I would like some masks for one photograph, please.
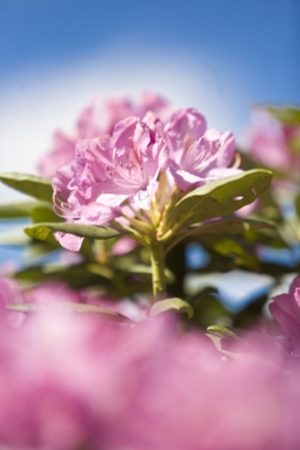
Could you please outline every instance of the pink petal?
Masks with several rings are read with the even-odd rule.
[[[165,130],[169,137],[173,147],[173,151],[181,150],[188,146],[193,142],[201,137],[205,133],[206,129],[206,121],[205,117],[201,114],[194,108],[189,108],[185,109],[180,109],[175,112],[171,117],[170,122],[166,125]]]
[[[76,236],[72,234],[60,232],[55,232],[54,235],[55,239],[66,249],[74,252],[79,251],[84,238],[82,237]]]

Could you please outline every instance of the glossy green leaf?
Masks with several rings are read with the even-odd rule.
[[[231,323],[230,314],[226,309],[220,302],[216,295],[216,288],[214,293],[205,293],[205,291],[196,294],[189,300],[192,304],[194,311],[194,315],[192,319],[192,323],[197,326],[206,329],[210,324],[219,322],[226,323]]]
[[[242,243],[232,237],[226,236],[218,236],[217,240],[216,237],[211,237],[209,243],[214,250],[218,253],[224,256],[233,255],[240,256],[244,256],[246,252],[242,245]]]
[[[215,335],[220,337],[234,339],[239,339],[239,337],[233,332],[229,329],[225,327],[216,325],[212,325],[207,328],[207,332]]]
[[[50,223],[46,222],[44,223],[36,224],[25,228],[24,230],[26,234],[32,238],[45,241],[50,232],[55,232],[60,231],[64,233],[68,233],[76,235],[76,236],[92,238],[93,239],[108,239],[120,235],[120,232],[108,227],[97,227],[95,226],[78,224],[62,222],[60,223]]]
[[[32,209],[36,202],[32,201],[28,202],[10,203],[0,204],[0,218],[3,219],[13,219],[18,218],[29,217]]]
[[[298,217],[300,220],[300,193],[296,196],[294,204],[295,205],[295,209]]]
[[[37,204],[32,208],[30,215],[32,219],[33,223],[42,223],[46,222],[48,223],[59,222],[63,222],[63,219],[55,214],[53,210],[52,205],[49,204],[41,205],[39,203],[35,203]]]
[[[214,294],[218,294],[218,289],[215,287],[208,285],[200,288],[196,293],[189,297],[188,301],[191,303],[197,302],[202,296]]]
[[[174,309],[181,313],[186,313],[190,320],[193,316],[193,309],[191,305],[185,301],[179,298],[174,297],[176,298],[172,298],[159,301],[154,304],[151,308],[149,312],[149,316],[155,316],[157,315],[168,311]]]
[[[52,205],[46,204],[36,203],[32,209],[31,213],[31,217],[34,224],[45,223],[61,222],[64,220],[55,214],[53,210]],[[92,249],[92,240],[88,238],[85,238],[82,244],[80,251],[88,260],[94,261],[95,259]],[[44,248],[41,248],[42,252],[46,253],[55,249],[61,248],[61,247],[57,240],[54,238],[52,233],[48,233],[47,237],[43,242],[49,246],[45,245]]]
[[[281,122],[286,125],[299,125],[300,123],[300,109],[292,106],[278,107],[270,106],[266,108],[269,113],[275,118]]]
[[[0,173],[0,179],[3,183],[12,188],[23,193],[31,196],[40,200],[46,201],[52,203],[53,190],[51,185],[51,181],[40,177],[28,174],[16,173]]]
[[[220,179],[202,186],[194,190],[181,199],[176,205],[172,213],[171,218],[175,223],[179,223],[183,226],[189,225],[207,220],[213,218],[230,214],[244,206],[251,203],[258,197],[266,192],[270,185],[272,177],[271,171],[260,169],[255,169],[232,176]]]
[[[83,304],[68,302],[55,302],[50,305],[47,303],[12,303],[7,305],[6,308],[13,311],[25,313],[32,313],[48,311],[54,311],[74,313],[89,313],[98,314],[106,318],[113,319],[113,320],[130,321],[128,318],[114,311],[101,307],[93,305]]]
[[[58,280],[68,284],[70,286],[75,289],[79,289],[92,286],[99,284],[107,286],[108,280],[99,274],[91,273],[87,264],[81,262],[81,264],[69,266],[49,264],[47,264],[40,266],[35,266],[27,267],[15,273],[14,278],[27,283],[39,283],[48,280]]]
[[[272,223],[264,221],[247,219],[241,219],[232,217],[230,218],[224,218],[220,220],[214,221],[208,223],[200,224],[191,228],[189,235],[222,234],[227,234],[231,235],[242,234],[250,230],[265,230],[263,229],[275,230],[277,226]]]
[[[127,272],[138,275],[145,276],[152,279],[152,276],[153,272],[152,267],[149,265],[140,264],[132,263],[128,263],[125,259],[125,261],[120,260],[115,262],[115,267],[125,272]],[[167,268],[165,268],[165,274],[166,282],[168,283],[172,283],[175,279],[174,274]]]
[[[87,269],[90,273],[98,275],[107,279],[113,279],[115,274],[114,275],[114,271],[108,267],[105,266],[98,263],[92,263],[87,265]]]
[[[226,235],[212,235],[208,234],[206,235],[198,236],[199,241],[208,249],[213,249],[217,253],[225,257],[233,257],[235,265],[246,267],[249,269],[257,271],[260,267],[260,262],[258,258],[254,253],[252,248],[246,246],[244,241],[238,237]]]
[[[34,224],[45,223],[61,222],[64,220],[57,216],[54,212],[51,204],[41,204],[37,203],[32,209],[30,216]],[[53,249],[57,249],[62,248],[58,242],[54,237],[52,233],[49,232],[43,242],[48,245],[48,251],[53,251]],[[47,252],[47,246],[43,249]]]

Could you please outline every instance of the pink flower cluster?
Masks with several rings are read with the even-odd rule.
[[[95,316],[77,316],[52,310],[27,316],[18,326],[9,320],[3,307],[5,292],[4,286],[1,291],[0,338],[0,446],[8,450],[78,450],[82,448],[89,450],[104,448],[108,450],[183,450],[241,450],[293,450],[300,447],[300,431],[298,425],[300,406],[298,374],[284,368],[284,361],[275,353],[265,355],[261,348],[255,349],[255,356],[245,352],[238,344],[231,356],[218,352],[208,338],[198,332],[190,332],[179,336],[175,322],[163,320],[148,320],[135,325],[104,321]]]
[[[208,128],[204,116],[193,108],[181,109],[174,112],[169,119],[162,120],[151,110],[146,112],[145,116],[129,116],[116,123],[111,133],[101,134],[93,139],[79,139],[76,145],[75,160],[57,171],[53,181],[55,194],[56,212],[67,220],[78,223],[102,226],[108,225],[110,220],[121,217],[125,207],[129,204],[132,210],[150,210],[151,203],[159,190],[160,176],[164,173],[164,204],[168,203],[176,186],[182,193],[214,180],[241,172],[236,167],[228,168],[233,158],[235,149],[235,137],[229,132],[222,133]],[[79,238],[56,234],[57,238],[64,247],[77,251],[81,242]]]
[[[298,142],[297,146],[299,147],[300,132],[300,128],[296,126],[285,125],[281,123],[266,112],[256,112],[252,125],[246,133],[246,146],[256,160],[269,167],[282,171],[289,170],[291,176],[299,166],[300,160],[297,151],[293,151],[293,142]]]
[[[293,351],[292,350],[292,355],[298,357],[300,356],[300,277],[296,277],[290,287],[288,293],[279,295],[273,298],[269,308],[273,316],[277,321],[286,337],[288,337],[291,342]]]
[[[56,170],[72,162],[74,158],[76,145],[79,140],[95,138],[101,135],[111,134],[117,122],[125,118],[131,116],[144,117],[147,111],[151,111],[163,119],[167,115],[168,106],[167,102],[157,94],[150,92],[145,92],[142,96],[139,104],[135,105],[126,98],[122,97],[112,98],[108,99],[104,107],[103,113],[97,105],[96,100],[91,101],[89,105],[81,112],[77,121],[75,129],[71,136],[61,131],[57,131],[54,135],[52,149],[45,155],[41,159],[38,164],[38,171],[42,177],[51,179],[55,174]]]

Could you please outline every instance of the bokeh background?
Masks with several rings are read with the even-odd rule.
[[[249,119],[250,107],[258,103],[300,103],[300,50],[300,0],[188,0],[175,2],[158,0],[0,0],[0,149],[0,171],[33,172],[38,157],[49,148],[53,130],[59,128],[70,131],[81,107],[96,94],[103,97],[113,94],[126,94],[135,99],[145,89],[158,91],[173,102],[174,106],[195,106],[205,114],[211,126],[223,129],[233,129],[239,139]],[[1,186],[0,195],[1,199],[17,195]]]
[[[250,119],[250,111],[254,105],[268,103],[277,104],[300,103],[300,0],[188,0],[175,2],[161,0],[0,0],[0,171],[34,172],[37,159],[50,148],[53,131],[59,128],[70,132],[81,108],[96,95],[101,98],[121,94],[136,99],[145,89],[159,92],[176,106],[194,106],[206,115],[210,126],[223,130],[232,129],[240,141]],[[238,304],[245,296],[245,286],[256,284],[240,273],[232,275],[244,285],[244,289],[236,289],[233,297],[232,280],[226,275],[227,285],[222,280],[223,298],[233,299]],[[12,258],[21,260],[24,256],[21,249],[1,248],[0,263]],[[4,186],[0,186],[0,200],[9,200],[20,195]],[[258,294],[268,288],[271,280],[260,278],[256,283]],[[12,229],[12,223],[1,224],[1,229]]]

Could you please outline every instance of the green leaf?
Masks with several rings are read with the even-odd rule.
[[[179,298],[174,297],[176,298],[172,298],[156,302],[151,308],[149,312],[149,316],[151,317],[168,311],[174,309],[181,313],[186,313],[187,315],[190,320],[193,316],[193,309],[191,305],[185,301]]]
[[[50,264],[46,264],[41,266],[35,266],[27,267],[15,273],[13,277],[22,282],[31,283],[40,283],[46,280],[58,280],[62,281],[75,289],[81,289],[87,287],[93,286],[98,284],[107,286],[108,280],[99,274],[90,273],[88,264],[82,263],[77,265],[67,266]]]
[[[32,209],[31,213],[31,217],[34,224],[59,222],[62,223],[63,219],[55,214],[50,204],[42,204],[37,202]],[[53,236],[51,232],[49,232],[46,238],[43,242],[48,245],[39,248],[43,253],[53,251],[53,249],[57,249],[61,248],[61,247],[57,240]],[[81,253],[90,260],[93,261],[95,260],[94,255],[92,249],[92,240],[86,237],[83,242],[81,247],[80,252]]]
[[[0,175],[0,180],[5,184],[10,187],[23,193],[31,196],[40,200],[46,201],[52,203],[53,190],[51,185],[51,181],[40,177],[28,174],[16,173],[4,173]]]
[[[43,223],[45,222],[49,223],[58,222],[63,222],[63,219],[55,214],[52,208],[52,205],[49,204],[41,205],[37,202],[36,205],[32,207],[31,214],[30,213],[33,223]]]
[[[297,196],[296,196],[294,204],[298,218],[300,219],[300,194],[299,192]]]
[[[247,253],[246,252],[242,245],[239,241],[232,237],[226,236],[220,236],[216,237],[210,237],[210,239],[206,238],[204,242],[209,244],[216,252],[224,256],[233,255],[239,256],[243,256]]]
[[[255,169],[250,171],[241,173],[236,175],[220,179],[202,186],[194,190],[181,199],[175,206],[171,216],[172,222],[179,223],[183,226],[189,225],[207,220],[213,218],[230,214],[244,206],[251,203],[258,197],[266,192],[270,185],[272,177],[272,172],[262,169]]]
[[[241,219],[232,217],[228,218],[225,218],[215,221],[198,225],[191,228],[191,232],[187,233],[190,235],[223,234],[234,235],[238,234],[242,234],[250,230],[255,230],[268,229],[273,230],[277,228],[273,223],[264,221],[248,219]]]
[[[131,321],[128,318],[114,311],[101,307],[93,305],[83,304],[68,302],[56,302],[51,304],[47,303],[12,303],[7,305],[6,308],[13,311],[25,313],[33,313],[47,311],[53,311],[53,310],[61,312],[78,313],[89,313],[98,314],[106,318],[117,320],[126,321]]]
[[[192,323],[199,327],[206,329],[210,325],[213,323],[231,323],[230,314],[215,295],[216,295],[217,291],[216,289],[211,288],[211,294],[207,288],[208,293],[205,293],[205,289],[201,292],[194,294],[192,298],[189,298],[189,300],[192,304],[194,311],[194,315],[192,321]]]
[[[234,261],[236,265],[243,266],[255,271],[259,270],[260,266],[260,261],[253,252],[253,249],[246,247],[244,241],[234,236],[222,235],[212,235],[208,234],[206,235],[198,236],[199,241],[206,247],[210,248],[220,255],[227,257],[234,257]]]
[[[214,325],[207,327],[207,332],[213,334],[222,338],[239,339],[239,337],[233,332],[227,328],[222,326]]]
[[[92,263],[87,265],[87,269],[90,273],[99,275],[100,276],[109,279],[113,279],[115,274],[114,275],[114,271],[108,267],[105,266],[98,263]]]
[[[128,272],[134,274],[145,276],[152,279],[153,271],[151,266],[149,265],[130,263],[129,264],[127,260],[124,261],[120,260],[115,262],[115,266],[119,269],[125,272]],[[167,283],[171,283],[175,281],[175,277],[173,273],[167,268],[165,268],[165,275],[166,281]]]
[[[55,232],[60,231],[64,233],[68,233],[76,235],[76,236],[92,238],[93,239],[108,239],[120,235],[120,232],[108,227],[99,227],[90,225],[86,225],[71,223],[61,222],[63,223],[50,223],[46,222],[44,223],[36,224],[25,228],[24,230],[26,234],[32,238],[44,241],[47,237],[50,232]]]
[[[64,220],[57,216],[54,212],[51,204],[47,203],[43,204],[37,203],[32,209],[31,214],[31,218],[34,224],[45,223],[61,222]],[[52,233],[48,233],[47,237],[42,241],[49,246],[48,251],[53,251],[53,249],[57,249],[62,248],[58,242],[54,237]],[[45,247],[45,251],[47,251]]]
[[[18,218],[29,217],[32,209],[36,202],[32,201],[28,202],[12,203],[6,203],[0,204],[0,218],[3,219]]]
[[[278,107],[270,106],[266,108],[267,110],[273,117],[281,122],[286,125],[299,125],[300,123],[300,109],[292,106]]]

